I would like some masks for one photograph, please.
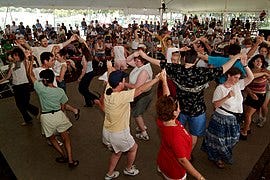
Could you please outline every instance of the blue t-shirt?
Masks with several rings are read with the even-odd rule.
[[[208,64],[213,65],[215,67],[220,67],[222,66],[230,60],[230,58],[229,57],[213,56],[208,56]],[[246,75],[246,72],[240,60],[237,60],[233,66],[234,67],[235,67],[241,70],[242,74],[245,75]],[[221,84],[223,84],[227,79],[226,75],[224,73],[222,76],[218,78],[218,82]]]

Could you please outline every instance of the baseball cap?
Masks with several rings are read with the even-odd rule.
[[[122,82],[123,78],[127,77],[128,75],[128,74],[122,71],[118,70],[111,72],[108,79],[109,85],[113,88],[115,88],[120,84],[118,83]]]

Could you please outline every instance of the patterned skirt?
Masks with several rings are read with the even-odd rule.
[[[216,161],[221,160],[227,163],[231,164],[233,163],[232,152],[233,147],[234,147],[239,140],[240,132],[240,127],[235,117],[233,116],[228,116],[220,114],[216,112],[214,112],[210,121],[207,129],[206,130],[205,136],[203,141],[201,149],[207,153],[208,155],[209,160]]]

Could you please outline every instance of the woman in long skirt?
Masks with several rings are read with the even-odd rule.
[[[239,69],[232,67],[227,73],[227,80],[225,83],[218,86],[217,87],[214,93],[213,100],[214,105],[216,109],[209,123],[201,149],[208,154],[208,158],[216,164],[218,168],[224,168],[226,163],[232,164],[233,161],[232,156],[232,150],[233,148],[239,140],[240,132],[240,127],[237,116],[243,113],[243,104],[242,106],[243,98],[241,92],[253,79],[253,75],[252,73],[246,64],[246,58],[241,61],[247,73],[247,77],[243,79],[239,80],[241,76],[241,72]]]

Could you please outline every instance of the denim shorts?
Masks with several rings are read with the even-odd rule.
[[[189,131],[191,135],[196,136],[203,136],[205,132],[206,126],[206,114],[204,113],[200,115],[196,116],[195,117],[191,116],[181,113],[180,114],[178,118],[178,119],[181,123],[181,124],[185,126],[186,124],[187,123],[188,123]]]

